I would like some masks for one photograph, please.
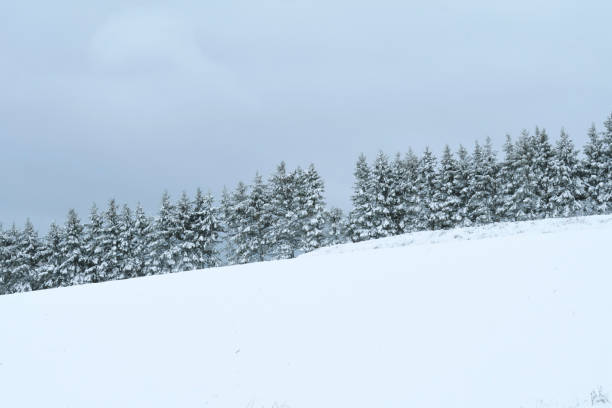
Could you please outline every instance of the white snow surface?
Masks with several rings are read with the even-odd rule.
[[[472,408],[591,407],[590,392],[600,386],[612,392],[612,215],[489,225],[485,227],[414,233],[391,238],[321,249],[293,260],[258,263],[5,296],[0,296],[0,407],[286,407],[292,408],[351,407],[468,407]]]

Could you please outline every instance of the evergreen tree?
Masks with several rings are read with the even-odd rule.
[[[9,274],[8,262],[10,258],[10,243],[8,235],[8,231],[4,231],[3,225],[0,222],[0,295],[7,294],[8,290],[6,283],[9,279]]]
[[[508,216],[510,221],[518,221],[536,219],[540,213],[543,206],[541,197],[538,190],[539,182],[536,178],[534,171],[535,153],[533,139],[527,131],[523,131],[514,148],[512,170],[511,176],[512,180],[512,189],[509,198]]]
[[[144,276],[153,274],[153,271],[149,271],[147,268],[147,263],[150,253],[149,253],[153,235],[153,220],[146,215],[141,205],[138,203],[134,215],[132,255],[135,276]]]
[[[398,202],[404,212],[403,221],[400,225],[400,233],[416,231],[419,229],[419,200],[418,179],[419,159],[410,148],[403,161],[404,167],[404,175],[400,182],[398,189],[400,198],[399,197]]]
[[[80,283],[84,281],[83,276],[87,265],[84,244],[83,227],[75,210],[71,209],[68,214],[62,241],[60,245],[61,255],[63,262],[59,269],[59,273],[56,281],[59,286],[68,286],[75,283]]]
[[[432,215],[436,229],[444,229],[451,228],[458,224],[462,221],[459,209],[460,203],[460,194],[457,183],[459,167],[457,162],[454,158],[449,146],[446,145],[443,152],[438,177],[439,182],[438,187],[435,191],[433,199],[437,204],[437,209]]]
[[[41,253],[41,262],[38,271],[39,288],[44,289],[53,288],[61,286],[59,278],[61,275],[60,268],[64,261],[62,254],[62,250],[63,232],[61,227],[54,222],[52,222],[50,226],[44,242],[44,247]]]
[[[192,212],[192,205],[190,200],[184,191],[176,206],[177,228],[176,232],[177,254],[177,263],[174,268],[175,271],[187,271],[197,269],[196,262],[195,245],[195,234],[192,224],[194,220]]]
[[[13,291],[26,291],[39,289],[38,271],[43,253],[42,246],[37,233],[29,219],[26,222],[23,232],[19,236],[17,243],[17,266],[12,270],[13,278],[17,283],[17,286],[13,288]]]
[[[505,155],[504,160],[501,164],[497,179],[498,187],[495,201],[496,215],[497,219],[504,221],[510,221],[514,220],[516,206],[512,200],[514,194],[518,187],[517,178],[515,177],[517,168],[517,164],[514,145],[510,136],[506,134],[506,141],[503,148]]]
[[[439,181],[437,171],[437,159],[427,147],[417,167],[418,204],[417,211],[417,228],[420,230],[434,230],[442,227],[435,216],[439,209],[440,205],[435,200],[435,195],[439,187]]]
[[[263,261],[266,256],[270,255],[274,256],[274,249],[271,245],[272,229],[277,227],[275,218],[278,214],[273,207],[270,188],[263,181],[261,176],[257,173],[247,199],[246,214],[243,225],[246,246],[242,247],[241,258],[247,262]]]
[[[79,283],[92,283],[101,281],[99,273],[101,269],[103,250],[102,242],[103,234],[103,217],[98,213],[98,209],[95,203],[91,207],[89,218],[89,222],[84,227],[84,256],[86,261],[85,272],[79,276]]]
[[[136,239],[135,230],[136,224],[131,210],[127,204],[124,204],[119,219],[119,258],[120,264],[119,268],[122,278],[131,278],[139,275],[139,260],[136,256],[135,249]]]
[[[240,264],[250,262],[249,238],[248,236],[249,232],[247,228],[247,216],[249,209],[249,199],[247,187],[243,182],[239,182],[235,190],[230,194],[226,192],[222,199],[222,207],[225,235],[227,237],[226,252],[226,256],[229,264]],[[262,179],[258,174],[256,178]]]
[[[603,155],[604,161],[601,168],[603,177],[602,182],[602,191],[603,195],[600,202],[605,203],[601,212],[608,213],[612,211],[612,115],[611,113],[604,123],[604,131],[602,135]]]
[[[299,249],[306,252],[311,251],[324,245],[325,237],[324,233],[325,217],[324,183],[312,163],[306,172],[302,173],[296,182],[298,189],[298,225],[300,229],[301,241],[299,245]]]
[[[579,201],[583,193],[583,188],[581,179],[579,173],[578,153],[574,147],[573,143],[565,131],[562,129],[560,138],[557,143],[554,152],[554,157],[552,163],[552,174],[550,199],[551,215],[555,217],[566,217],[575,215],[580,212],[581,206]]]
[[[355,242],[366,240],[372,238],[371,234],[374,224],[372,195],[371,186],[371,171],[366,159],[365,155],[361,154],[358,159],[354,174],[355,180],[353,197],[352,195],[353,208],[349,216],[349,232],[351,240]]]
[[[372,223],[369,234],[370,238],[388,237],[397,234],[397,225],[392,218],[394,210],[395,199],[394,189],[395,185],[392,171],[387,157],[381,150],[376,158],[371,173],[370,183],[371,217]]]
[[[493,222],[497,220],[495,212],[495,199],[497,195],[498,184],[497,175],[497,165],[495,155],[492,148],[490,139],[488,137],[484,149],[476,142],[469,170],[469,183],[468,181],[469,198],[467,204],[467,215],[470,220],[470,224],[485,224]]]
[[[107,209],[103,216],[104,223],[102,233],[101,246],[102,250],[101,255],[101,263],[97,273],[102,281],[122,279],[126,277],[122,268],[121,235],[121,225],[117,205],[115,200],[111,198]]]
[[[588,133],[588,140],[584,148],[585,159],[582,164],[583,174],[583,180],[585,181],[586,197],[586,213],[593,214],[604,213],[607,209],[607,201],[605,184],[606,180],[606,148],[602,139],[593,124]]]
[[[545,129],[539,130],[537,127],[535,134],[532,139],[533,161],[531,164],[531,179],[535,185],[534,192],[538,198],[537,205],[534,211],[534,218],[543,218],[552,216],[553,210],[551,203],[553,170],[552,165],[554,155],[552,147]]]
[[[19,252],[20,232],[13,222],[12,228],[2,234],[2,257],[0,267],[0,275],[1,279],[0,286],[0,294],[7,294],[27,290],[28,288],[20,278],[21,277],[13,272],[19,266]]]
[[[398,152],[390,165],[391,167],[391,188],[389,202],[390,219],[394,227],[393,228],[395,234],[399,234],[405,231],[405,223],[407,211],[407,206],[406,201],[408,182],[407,184],[408,174],[408,169],[404,160],[402,160],[401,156]]]
[[[159,213],[155,223],[155,227],[153,235],[146,267],[149,272],[153,274],[162,274],[174,272],[179,260],[179,244],[176,238],[180,228],[176,213],[176,208],[172,203],[168,193],[164,192]]]
[[[270,245],[271,254],[274,259],[286,259],[295,257],[296,252],[299,248],[300,240],[298,218],[298,214],[295,197],[296,187],[296,179],[300,179],[299,170],[291,173],[287,173],[285,163],[281,162],[277,169],[276,173],[272,176],[269,183],[270,201],[270,206],[272,217],[272,224],[268,231],[267,241]]]
[[[187,236],[194,245],[192,251],[192,261],[195,269],[199,269],[218,266],[220,262],[217,246],[222,228],[218,209],[214,207],[212,194],[202,194],[201,190],[197,189],[191,214],[190,227],[191,236]]]
[[[458,196],[457,210],[456,219],[459,226],[470,226],[472,223],[468,215],[468,203],[471,197],[471,171],[472,167],[471,158],[467,150],[464,146],[460,145],[457,154],[457,170],[454,181],[455,189]]]
[[[325,211],[325,228],[324,232],[325,236],[325,245],[333,245],[342,244],[347,242],[346,229],[346,224],[341,209],[334,207]]]

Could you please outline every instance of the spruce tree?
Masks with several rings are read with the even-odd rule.
[[[583,187],[579,172],[579,168],[578,153],[566,132],[562,129],[560,138],[557,143],[554,150],[554,157],[552,163],[552,172],[550,200],[551,216],[558,217],[566,217],[579,214],[581,209],[580,199],[583,195]]]
[[[138,276],[139,272],[139,259],[136,257],[135,248],[136,241],[135,220],[133,216],[132,211],[127,204],[124,204],[119,217],[119,256],[121,276],[123,278],[130,278]]]
[[[219,241],[219,236],[222,230],[221,222],[218,209],[214,207],[213,196],[209,193],[204,195],[198,187],[192,207],[190,225],[190,234],[187,238],[193,243],[192,254],[191,258],[195,269],[199,269],[218,266],[220,262],[217,246]]]
[[[17,246],[17,264],[13,271],[13,279],[17,282],[17,286],[13,288],[13,291],[26,291],[39,289],[40,283],[37,275],[39,271],[40,263],[43,253],[43,248],[37,232],[28,218],[23,231],[19,235]]]
[[[531,166],[531,175],[535,185],[534,189],[538,199],[537,206],[534,211],[535,213],[535,218],[545,218],[553,215],[553,209],[551,204],[552,186],[552,180],[553,176],[552,165],[554,155],[553,148],[550,143],[547,133],[545,129],[540,130],[536,127],[536,132],[532,139],[533,158],[533,162]]]
[[[115,199],[110,199],[108,207],[103,216],[104,223],[102,232],[101,245],[102,250],[101,255],[101,263],[98,272],[100,279],[105,281],[110,280],[122,279],[126,277],[122,268],[121,237],[121,232],[120,217]]]
[[[86,265],[84,273],[79,276],[79,283],[93,283],[101,281],[99,273],[101,269],[103,250],[102,242],[104,222],[102,217],[99,213],[95,202],[90,209],[89,221],[84,227],[84,253]]]
[[[83,275],[87,265],[84,244],[83,227],[75,210],[69,210],[60,247],[63,262],[59,269],[59,274],[57,278],[57,282],[59,286],[68,286],[77,283],[83,282]]]
[[[464,146],[460,145],[457,154],[457,170],[454,181],[455,186],[455,190],[458,195],[457,212],[456,219],[459,226],[469,226],[473,224],[468,216],[468,203],[471,197],[471,169],[472,167],[471,158],[467,150]]]
[[[353,208],[349,216],[349,229],[350,239],[354,242],[356,242],[370,239],[372,230],[374,225],[373,214],[373,205],[371,185],[371,171],[366,159],[365,155],[361,154],[358,159],[354,175],[355,179],[354,186],[354,192],[352,196]]]
[[[432,230],[442,228],[435,216],[441,206],[435,199],[435,195],[439,187],[439,180],[437,170],[437,160],[429,148],[426,148],[417,168],[418,203],[417,212],[417,228],[420,230]]]
[[[596,130],[595,125],[592,125],[588,132],[588,140],[584,148],[584,153],[585,157],[582,165],[583,179],[585,183],[586,195],[585,209],[588,214],[598,214],[603,213],[607,210],[606,191],[605,185],[606,179],[606,148],[602,139]]]
[[[274,256],[274,249],[271,244],[271,230],[276,227],[276,223],[275,218],[278,214],[273,207],[270,188],[257,173],[255,178],[246,202],[246,214],[243,225],[243,231],[246,243],[241,252],[241,258],[247,262],[263,261],[269,255]]]
[[[370,238],[388,237],[397,234],[397,225],[392,218],[394,209],[394,189],[395,185],[393,177],[393,173],[386,155],[381,150],[376,158],[371,173],[370,181],[371,221],[372,223],[369,234]]]
[[[513,221],[515,216],[516,206],[512,199],[513,196],[518,187],[518,178],[516,177],[517,163],[514,144],[510,136],[506,134],[506,141],[503,148],[505,155],[503,162],[501,163],[497,179],[498,187],[495,200],[496,218],[502,221]]]
[[[193,230],[193,218],[191,202],[185,191],[183,192],[177,204],[176,209],[177,226],[175,239],[177,244],[177,263],[174,268],[175,271],[187,271],[197,269],[195,256],[195,234]]]
[[[221,205],[223,214],[224,230],[226,238],[226,257],[229,264],[240,264],[250,262],[249,252],[249,242],[247,226],[247,216],[249,209],[247,185],[240,181],[235,190],[230,194],[226,192],[223,196]]]
[[[297,185],[295,180],[300,178],[299,169],[294,172],[287,173],[285,163],[281,162],[276,171],[269,181],[270,205],[272,217],[272,224],[268,231],[267,240],[270,244],[270,248],[271,256],[275,259],[286,259],[295,257],[300,241],[298,222],[298,216],[295,197]]]
[[[459,210],[460,203],[460,192],[458,188],[457,182],[459,167],[448,145],[446,145],[440,163],[440,167],[438,176],[439,184],[434,194],[433,200],[437,203],[437,210],[432,213],[436,229],[446,229],[451,228],[459,224],[462,220]]]
[[[333,207],[325,211],[325,218],[324,239],[325,245],[336,245],[346,243],[348,239],[346,235],[346,222],[344,218],[342,210],[338,208]]]
[[[60,268],[64,261],[62,255],[62,250],[61,246],[63,238],[63,229],[54,222],[52,222],[44,241],[44,246],[41,255],[41,262],[38,269],[39,287],[41,289],[55,288],[61,286],[59,278],[61,275]]]
[[[179,249],[179,243],[176,237],[180,227],[178,221],[176,214],[176,208],[172,203],[168,193],[164,191],[158,216],[155,222],[155,227],[149,250],[149,256],[147,260],[147,270],[152,274],[162,274],[174,272],[178,263]]]
[[[153,220],[146,215],[139,202],[134,213],[133,240],[133,244],[132,249],[133,253],[134,271],[136,276],[145,276],[153,274],[153,271],[149,271],[147,267],[151,242],[153,237]]]
[[[602,136],[603,153],[604,161],[601,169],[603,177],[602,182],[603,197],[600,199],[604,203],[602,212],[607,213],[612,212],[612,112],[604,123],[604,130]]]
[[[300,230],[301,238],[299,249],[306,252],[311,251],[324,245],[325,239],[324,231],[325,221],[324,182],[316,170],[312,163],[306,172],[303,173],[298,185],[298,191],[301,192],[298,201],[298,226]]]
[[[514,152],[513,156],[514,162],[512,167],[513,171],[511,175],[513,188],[511,194],[508,198],[509,202],[508,215],[510,221],[519,221],[536,219],[541,212],[542,204],[542,199],[538,190],[539,182],[536,178],[534,171],[534,156],[535,152],[533,139],[527,131],[523,131],[514,148]]]
[[[493,222],[497,220],[495,212],[495,201],[498,189],[497,166],[495,155],[492,148],[490,139],[488,137],[484,148],[477,143],[475,145],[471,160],[471,165],[469,169],[469,183],[468,181],[469,198],[467,204],[467,215],[470,220],[470,224],[477,224],[481,225]]]
[[[403,221],[400,225],[401,229],[399,232],[403,233],[416,231],[420,228],[418,223],[419,211],[419,190],[418,179],[419,159],[410,148],[403,160],[404,168],[404,177],[400,182],[399,191],[401,196],[400,203],[404,212]]]

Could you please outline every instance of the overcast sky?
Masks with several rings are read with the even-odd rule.
[[[485,0],[371,1],[349,0],[224,0],[155,2],[135,1],[19,1],[0,1],[0,222],[22,224],[28,216],[42,232],[53,219],[63,223],[67,210],[74,206],[85,220],[92,201],[103,207],[111,196],[133,205],[140,200],[149,212],[155,212],[164,188],[176,198],[183,189],[191,193],[199,186],[218,195],[224,185],[233,187],[239,180],[250,181],[257,170],[267,176],[282,159],[291,167],[314,163],[326,181],[328,203],[348,208],[354,163],[360,151],[372,158],[380,148],[389,153],[428,146],[439,152],[445,143],[470,146],[490,135],[499,151],[505,134],[518,135],[523,128],[545,127],[555,139],[563,125],[580,146],[584,141],[586,130],[593,120],[599,125],[612,110],[612,1],[519,0],[500,2]]]

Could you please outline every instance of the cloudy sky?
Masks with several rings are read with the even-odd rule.
[[[402,0],[225,0],[156,2],[134,1],[23,1],[0,1],[0,222],[22,224],[28,216],[43,232],[52,219],[62,222],[69,207],[75,207],[84,219],[93,200],[103,207],[111,196],[133,205],[140,200],[149,212],[155,211],[164,188],[176,197],[183,189],[191,193],[198,186],[218,194],[224,185],[233,186],[240,180],[249,181],[258,170],[267,176],[281,159],[291,166],[315,164],[326,180],[328,203],[348,208],[354,162],[361,151],[372,157],[380,149],[390,153],[429,146],[439,152],[446,142],[453,147],[490,136],[499,149],[506,133],[517,136],[522,129],[542,125],[555,138],[563,125],[578,144],[583,144],[587,127],[594,121],[600,124],[612,110],[612,1],[518,0],[510,2],[435,0],[417,2]]]

